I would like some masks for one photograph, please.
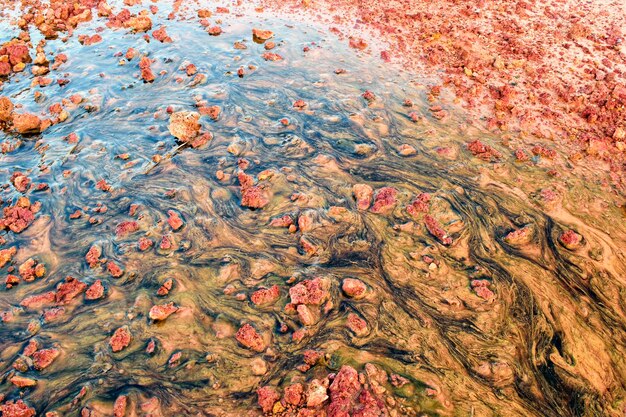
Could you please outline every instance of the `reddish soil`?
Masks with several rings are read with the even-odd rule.
[[[313,18],[330,26],[332,31],[348,38],[351,47],[380,54],[382,61],[399,61],[411,73],[440,77],[441,85],[431,86],[431,99],[435,102],[442,86],[450,89],[475,119],[481,119],[484,128],[519,133],[523,140],[528,135],[554,140],[573,163],[586,157],[606,162],[612,183],[623,191],[626,187],[624,172],[626,145],[626,45],[624,41],[626,22],[626,3],[619,1],[548,0],[494,1],[443,0],[439,2],[396,0],[382,4],[374,0],[260,0],[267,12],[290,12],[304,19]]]

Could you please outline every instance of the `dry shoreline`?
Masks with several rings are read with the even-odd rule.
[[[295,0],[282,1],[262,0],[263,6],[268,10],[287,13],[304,18],[315,18],[331,26],[333,32],[348,36],[353,47],[379,49],[389,47],[381,52],[381,59],[398,62],[408,71],[438,77],[443,81],[441,87],[451,90],[473,118],[491,131],[511,134],[520,139],[521,143],[532,144],[533,138],[549,139],[574,164],[586,165],[591,160],[596,173],[606,176],[609,183],[623,194],[626,186],[624,171],[626,143],[626,46],[623,29],[626,24],[626,4],[615,1],[479,1],[447,1],[439,2],[393,1],[381,6],[379,2],[371,0],[360,1],[355,7],[355,1]],[[360,43],[361,36],[368,40]]]

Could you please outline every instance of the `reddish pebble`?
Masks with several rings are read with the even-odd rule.
[[[570,250],[574,250],[580,247],[582,242],[582,236],[573,230],[569,229],[561,234],[558,239],[561,244],[565,247]]]
[[[249,324],[245,324],[237,331],[236,335],[236,339],[239,343],[247,348],[257,352],[263,352],[265,349],[265,343],[254,327]]]
[[[390,187],[383,187],[377,191],[374,197],[374,203],[371,208],[371,212],[381,214],[386,214],[390,213],[393,209],[397,201],[396,199],[397,189]]]
[[[164,320],[177,311],[179,308],[175,306],[173,302],[168,303],[160,305],[155,305],[150,309],[149,314],[149,318],[153,320],[158,321]]]
[[[184,223],[182,219],[180,217],[176,212],[172,210],[168,210],[168,217],[167,221],[171,228],[176,231],[182,227]]]
[[[265,413],[270,413],[273,409],[275,403],[280,399],[280,395],[275,388],[269,386],[265,386],[257,389],[258,401],[259,405]]]
[[[251,301],[256,305],[267,305],[274,304],[280,297],[280,290],[277,284],[268,289],[264,288],[255,291],[251,296]]]
[[[102,298],[104,295],[104,288],[102,284],[101,280],[96,280],[87,290],[85,296],[87,300],[96,300]]]
[[[360,299],[364,297],[367,290],[367,286],[361,280],[352,278],[345,278],[342,283],[342,291],[349,297],[356,299]]]
[[[107,264],[107,269],[110,274],[115,278],[118,278],[122,276],[124,272],[117,264],[110,260]]]
[[[126,348],[130,344],[131,340],[131,334],[127,326],[125,326],[117,329],[112,336],[109,342],[113,352],[118,352]]]
[[[96,245],[92,245],[89,250],[85,257],[86,260],[90,268],[94,268],[99,265],[100,261],[100,257],[102,253],[100,247]]]
[[[33,366],[38,370],[42,370],[46,368],[52,364],[52,363],[60,354],[59,350],[52,348],[48,349],[44,349],[36,351],[32,356],[33,360]]]

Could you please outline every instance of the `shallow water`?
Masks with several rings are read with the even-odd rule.
[[[0,156],[0,182],[8,184],[14,171],[26,172],[34,183],[47,182],[50,190],[26,194],[43,205],[34,223],[20,235],[5,231],[6,247],[16,246],[15,266],[32,257],[46,266],[45,277],[0,292],[0,310],[8,312],[0,328],[0,369],[5,377],[1,392],[9,399],[21,397],[41,414],[79,415],[86,407],[94,415],[111,415],[113,400],[128,395],[130,415],[260,415],[255,392],[261,385],[282,386],[323,377],[347,363],[361,372],[367,362],[409,379],[408,385],[388,388],[396,415],[508,416],[623,415],[624,386],[625,306],[624,213],[596,185],[549,175],[545,160],[515,164],[500,140],[467,125],[454,105],[444,105],[450,114],[442,122],[431,115],[427,82],[358,54],[318,26],[263,16],[220,15],[224,34],[210,37],[196,21],[165,20],[169,6],[161,4],[157,16],[175,42],[166,45],[123,30],[104,30],[102,43],[82,47],[75,37],[105,24],[100,19],[80,27],[68,42],[50,41],[45,50],[67,53],[69,60],[52,76],[71,80],[65,87],[30,88],[31,77],[17,75],[1,92],[34,113],[76,93],[86,100],[70,111],[70,119],[26,140],[18,150]],[[203,115],[201,124],[214,138],[201,148],[183,146],[168,132],[168,108],[193,111],[198,100],[222,108],[218,121]],[[25,297],[54,290],[68,275],[90,284],[101,279],[106,296],[93,302],[79,297],[61,306],[19,307]],[[322,276],[330,283],[330,300],[314,312],[316,322],[303,327],[301,317],[285,310],[294,283]],[[15,364],[32,338],[42,348],[56,347],[62,355],[42,371],[31,368],[17,373],[38,380],[35,387],[18,389],[9,382]],[[354,184],[396,188],[398,201],[385,213],[359,210],[353,195]],[[268,187],[269,205],[255,210],[241,206],[240,167]],[[447,232],[453,243],[445,245],[424,227],[425,212],[412,216],[406,209],[421,192],[431,195],[428,212]],[[252,323],[270,348],[261,354],[239,345],[234,335],[244,323]],[[262,60],[263,45],[252,40],[252,27],[271,28],[282,62]],[[503,152],[505,163],[481,162],[464,145],[478,138]],[[125,271],[120,278],[111,277],[106,262],[91,268],[84,258],[93,245]],[[281,298],[273,305],[257,307],[249,299],[255,289],[279,285]],[[296,369],[309,348],[327,352],[326,361],[305,373]],[[344,278],[358,278],[367,285],[366,297],[356,300],[341,292]],[[148,319],[150,307],[172,301],[180,309],[162,322]],[[126,325],[132,336],[130,346],[113,353],[109,342],[115,330]],[[139,77],[138,59],[145,54],[153,59],[154,83],[144,83]],[[557,238],[571,227],[585,238],[580,248],[569,250]],[[299,230],[270,226],[271,219],[290,214]],[[192,62],[207,79],[197,84],[180,69]],[[367,329],[357,333],[346,324],[351,313],[365,320]],[[514,243],[506,234],[529,225],[528,240]],[[139,229],[121,237],[115,230],[124,221],[136,221]],[[185,226],[174,231],[167,221],[170,209],[181,217]],[[13,204],[21,194],[9,186],[1,192],[3,201]],[[167,297],[156,293],[169,277],[174,285]],[[403,157],[398,150],[403,143],[414,147],[417,154]],[[140,237],[152,239],[154,246],[144,251],[137,249]],[[131,46],[139,55],[128,63],[122,55]],[[172,238],[173,249],[159,248],[163,235]],[[370,103],[361,96],[368,89],[377,96]],[[105,192],[95,185],[103,179],[112,188]],[[293,341],[294,332],[305,328],[302,341]],[[301,98],[308,105],[300,111],[292,105]],[[246,50],[232,48],[235,41],[245,41]],[[150,341],[156,342],[155,353],[145,353]],[[35,89],[44,94],[37,103],[32,102]],[[417,122],[410,120],[410,111],[424,116]],[[79,135],[78,144],[66,140],[71,133]],[[259,358],[268,371],[258,376]],[[242,79],[235,74],[241,65],[246,69]],[[69,217],[81,209],[81,218]]]

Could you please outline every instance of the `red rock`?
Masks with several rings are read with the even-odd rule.
[[[371,91],[370,90],[366,90],[362,95],[363,98],[368,101],[372,101],[376,99],[376,98],[375,94]]]
[[[352,193],[357,202],[357,208],[360,210],[366,210],[370,207],[371,201],[373,197],[373,188],[366,184],[355,184],[352,188]]]
[[[15,402],[11,401],[8,401],[0,406],[0,410],[2,413],[2,417],[35,417],[36,413],[35,409],[28,406],[20,399]]]
[[[28,344],[24,349],[22,353],[22,355],[29,357],[31,357],[39,348],[39,342],[35,339],[31,339]]]
[[[142,57],[139,63],[139,67],[141,72],[141,77],[144,81],[146,83],[150,83],[154,81],[156,77],[155,76],[151,68],[152,60],[144,56],[145,57]]]
[[[286,228],[294,224],[293,219],[290,215],[283,215],[283,216],[272,219],[269,226],[276,227]]]
[[[328,280],[317,277],[312,280],[305,280],[290,288],[289,293],[291,299],[291,303],[296,305],[301,304],[320,305],[330,297],[329,289],[330,285]]]
[[[312,350],[308,349],[310,350],[306,350],[303,354],[303,359],[306,364],[310,366],[314,366],[315,365],[324,357],[324,353],[320,351]]]
[[[173,249],[174,246],[174,242],[172,236],[168,235],[163,235],[159,247],[163,250],[168,250]]]
[[[217,36],[221,34],[222,32],[222,31],[221,27],[217,26],[211,26],[207,31],[209,35],[213,36]]]
[[[265,41],[273,37],[274,35],[273,31],[253,28],[252,31],[253,36],[256,40]]]
[[[171,114],[168,128],[170,133],[175,137],[183,142],[188,142],[195,138],[199,133],[201,126],[199,123],[200,115],[196,112],[182,111]]]
[[[238,330],[235,336],[237,341],[242,345],[247,348],[257,352],[263,352],[265,349],[265,343],[254,327],[249,324],[245,324]]]
[[[218,119],[221,112],[221,110],[220,106],[215,105],[213,106],[203,106],[199,107],[199,111],[202,115],[206,115],[213,120],[217,120]]]
[[[367,286],[361,280],[357,279],[349,278],[345,278],[342,283],[342,291],[349,297],[356,299],[360,299],[364,297],[367,290]]]
[[[127,403],[127,398],[125,395],[121,395],[115,400],[113,408],[113,413],[114,417],[124,417],[126,413]]]
[[[441,226],[438,221],[431,216],[427,214],[424,217],[425,225],[429,233],[438,239],[442,244],[446,245],[450,245],[452,242],[452,238],[448,236],[444,229]]]
[[[422,213],[427,213],[430,208],[429,204],[431,198],[429,194],[425,193],[420,193],[410,205],[406,209],[409,214],[414,217],[418,217]]]
[[[87,46],[98,43],[102,41],[102,37],[98,34],[95,34],[91,36],[87,35],[79,35],[78,40],[83,45]]]
[[[361,318],[357,315],[353,313],[349,313],[347,320],[347,324],[348,328],[358,336],[363,336],[368,333],[368,329],[366,321]]]
[[[153,354],[156,348],[156,343],[154,339],[151,339],[148,344],[145,351],[146,351],[147,354]]]
[[[40,263],[37,263],[34,259],[30,258],[20,265],[18,269],[20,276],[24,281],[31,282],[36,278],[40,278],[44,276],[46,271],[44,265]]]
[[[32,58],[30,57],[28,45],[23,41],[18,39],[12,39],[12,40],[2,45],[2,48],[0,48],[0,55],[8,55],[10,64],[14,66],[23,63],[28,63],[32,61]]]
[[[170,226],[173,230],[177,230],[181,228],[184,224],[183,221],[176,212],[172,210],[168,210],[168,217],[167,221]]]
[[[304,389],[303,385],[299,383],[295,383],[285,388],[284,393],[284,399],[286,403],[296,406],[300,404],[303,399]]]
[[[102,298],[104,295],[104,288],[102,284],[101,280],[97,280],[87,289],[86,294],[86,299],[89,300],[96,300]]]
[[[139,16],[133,17],[128,20],[125,25],[126,27],[130,28],[135,32],[145,32],[149,31],[152,27],[152,20],[147,16],[143,16]]]
[[[363,39],[357,38],[351,38],[349,41],[349,46],[354,49],[362,50],[366,49],[368,45]]]
[[[164,26],[154,31],[151,35],[157,40],[163,43],[170,43],[172,42],[172,38],[168,36],[167,31],[166,33],[166,29]]]
[[[401,376],[397,374],[391,374],[390,379],[391,384],[395,387],[401,387],[409,383],[410,382],[408,379]]]
[[[29,187],[30,183],[30,179],[25,175],[20,172],[14,172],[12,175],[10,180],[12,184],[13,184],[17,191],[22,192],[22,193],[27,191]]]
[[[130,345],[132,336],[127,326],[124,326],[117,329],[112,336],[109,342],[113,352],[118,352],[124,349]]]
[[[569,229],[561,234],[558,239],[561,244],[565,247],[570,250],[574,250],[580,247],[582,242],[582,236],[573,230]]]
[[[29,134],[38,133],[42,131],[42,120],[36,115],[28,113],[24,113],[22,114],[14,114],[12,122],[15,131],[20,134]]]
[[[22,388],[27,387],[31,387],[37,385],[37,381],[33,379],[24,377],[16,375],[10,378],[10,382],[17,387]]]
[[[182,356],[182,351],[181,353],[180,351],[175,353],[169,358],[168,363],[169,366],[175,366],[179,363],[180,359]]]
[[[350,412],[362,386],[358,379],[358,374],[355,369],[347,365],[343,365],[335,377],[329,388],[331,401],[327,409],[328,413],[328,417],[350,417]]]
[[[139,250],[141,251],[145,251],[147,250],[154,245],[154,242],[151,240],[147,238],[143,237],[141,237],[138,242]]]
[[[488,287],[492,284],[487,280],[472,280],[470,285],[477,295],[482,298],[488,301],[493,299],[495,295]]]
[[[66,304],[68,303],[77,296],[86,290],[87,286],[88,285],[79,280],[70,276],[67,276],[65,281],[57,286],[57,291],[55,295],[55,299],[58,304]]]
[[[149,314],[149,318],[153,320],[158,321],[164,320],[177,311],[179,308],[175,306],[173,302],[168,303],[160,305],[155,305],[150,309]]]
[[[283,59],[284,58],[280,55],[275,53],[270,52],[266,52],[262,54],[262,58],[267,61],[282,61]]]
[[[11,74],[12,70],[12,69],[11,65],[7,62],[3,61],[0,61],[0,77],[5,77]]]
[[[171,278],[167,278],[169,279],[166,279],[157,292],[157,295],[162,296],[168,295],[173,285],[173,281]]]
[[[54,307],[44,310],[44,311],[42,315],[45,322],[51,322],[55,320],[64,314],[65,310],[63,307]]]
[[[257,389],[258,401],[259,405],[265,413],[270,413],[273,409],[275,403],[280,399],[280,395],[275,388],[269,386],[265,386]]]
[[[116,235],[119,237],[124,237],[139,230],[139,226],[137,222],[135,221],[126,221],[119,223],[116,228]]]
[[[374,198],[374,203],[371,208],[372,213],[387,214],[391,212],[397,202],[396,198],[397,190],[391,187],[384,187],[376,191]]]
[[[8,274],[5,281],[5,285],[7,289],[9,289],[16,285],[17,285],[21,282],[20,281],[19,277],[11,274]]]
[[[309,384],[307,390],[307,402],[306,404],[308,408],[315,408],[319,406],[325,402],[328,398],[327,392],[327,388],[323,385],[317,379],[313,379]]]
[[[60,355],[60,351],[54,348],[48,349],[42,349],[35,352],[32,357],[33,361],[33,365],[36,369],[40,371],[46,368],[51,365],[54,360]]]
[[[242,195],[241,206],[257,209],[265,207],[269,202],[268,193],[264,189],[259,186],[252,185],[254,180],[251,176],[246,174],[243,172],[239,172],[238,177],[240,184],[240,188]]]
[[[110,274],[115,278],[117,278],[121,277],[124,273],[124,272],[117,264],[110,260],[107,264],[107,269]]]
[[[417,154],[417,150],[411,145],[407,144],[401,144],[398,148],[398,153],[402,156],[406,156],[406,157],[415,155]]]
[[[382,416],[387,415],[386,409],[385,405],[383,401],[373,396],[369,390],[365,389],[361,391],[361,392],[358,398],[358,404],[355,408],[352,414],[352,417],[361,417]]]
[[[40,308],[47,305],[51,305],[55,302],[56,298],[56,293],[51,291],[45,293],[31,296],[24,298],[20,303],[21,306],[27,308],[31,308],[35,309]]]
[[[311,326],[315,324],[319,321],[319,316],[316,312],[311,309],[306,305],[300,303],[296,308],[300,322],[305,326]]]
[[[509,232],[504,238],[505,242],[511,245],[523,245],[528,243],[532,240],[534,233],[534,229],[531,225],[527,225],[519,229]]]
[[[101,248],[97,245],[92,245],[87,253],[85,257],[86,261],[90,267],[90,268],[94,268],[100,264],[100,256],[102,255]]]
[[[500,152],[489,146],[484,144],[480,140],[476,140],[471,142],[466,145],[468,150],[475,156],[481,159],[488,161],[492,161],[500,159],[502,156]]]
[[[107,183],[108,182],[104,179],[100,179],[96,184],[96,188],[102,191],[106,192],[110,192],[112,189],[111,185]]]
[[[28,198],[24,197],[20,197],[14,206],[5,207],[3,211],[4,218],[0,219],[0,231],[7,228],[16,233],[20,233],[28,227],[34,220],[34,214],[38,212],[41,205],[39,202],[32,204]]]
[[[307,105],[305,101],[300,99],[298,100],[297,100],[293,103],[293,107],[299,109],[304,109]]]
[[[280,297],[280,290],[278,285],[273,285],[270,289],[263,288],[258,290],[254,292],[251,296],[251,301],[256,305],[267,305],[274,304]]]
[[[0,250],[0,268],[4,267],[7,263],[11,261],[13,256],[16,254],[17,250],[14,246],[9,248]]]
[[[556,158],[557,154],[555,150],[549,149],[541,145],[535,145],[531,150],[534,155],[540,156],[548,159],[552,159]]]
[[[522,162],[527,161],[530,159],[526,152],[522,149],[517,149],[515,152],[515,154],[516,160]]]
[[[14,106],[11,100],[7,97],[1,96],[0,99],[0,121],[5,123],[11,121],[13,113]],[[0,68],[0,77],[2,74]]]

